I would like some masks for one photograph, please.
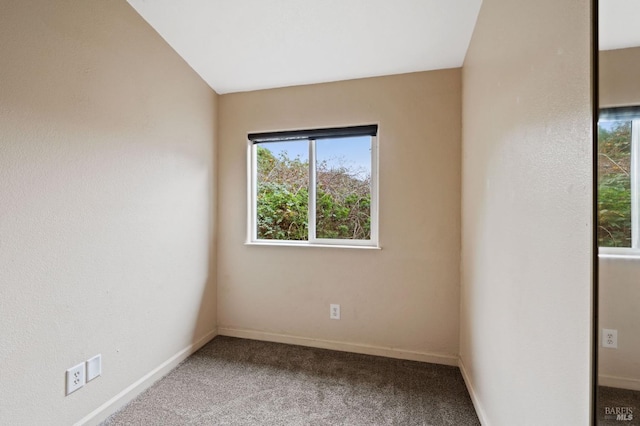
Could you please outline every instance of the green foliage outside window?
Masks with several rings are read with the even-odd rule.
[[[631,133],[631,121],[621,121],[612,123],[606,126],[599,126],[598,139],[598,207],[599,211],[598,222],[598,242],[600,247],[631,247],[631,189],[630,185]]]
[[[309,165],[308,161],[297,158],[292,159],[284,152],[275,157],[272,152],[262,146],[257,146],[257,239],[290,240],[308,240]],[[316,238],[355,239],[370,239],[370,176],[364,177],[348,167],[330,165],[325,161],[316,164]]]

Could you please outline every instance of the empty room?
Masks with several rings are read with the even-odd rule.
[[[594,272],[593,161],[593,5],[587,0],[324,0],[188,0],[0,0],[0,425],[205,424],[587,425],[593,416],[593,288]]]

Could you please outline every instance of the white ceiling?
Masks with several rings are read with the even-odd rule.
[[[600,50],[608,50],[640,46],[640,0],[599,0],[599,46]]]
[[[221,94],[243,91],[457,67],[462,65],[475,24],[482,0],[181,0],[127,0],[138,12],[214,90]]]

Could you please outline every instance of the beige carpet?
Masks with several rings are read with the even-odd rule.
[[[597,398],[598,410],[598,426],[613,425],[637,426],[640,425],[640,391],[636,391],[609,387],[599,386]],[[628,415],[624,417],[630,420],[618,419],[618,414]]]
[[[219,336],[196,353],[128,405],[105,421],[103,425],[457,425],[480,425],[458,368],[378,357]]]

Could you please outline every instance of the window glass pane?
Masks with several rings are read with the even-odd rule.
[[[257,198],[256,202],[257,224],[257,238],[273,240],[308,240],[308,198],[309,176],[308,141],[296,141],[265,143],[256,145],[257,175]]]
[[[599,210],[598,237],[599,247],[631,247],[631,167],[631,121],[604,121],[599,123],[598,134],[598,206]]]
[[[369,240],[371,236],[370,228],[371,216],[371,136],[331,139],[321,139],[316,141],[316,238],[348,239]]]

